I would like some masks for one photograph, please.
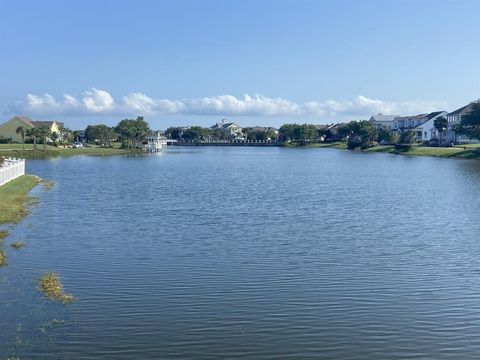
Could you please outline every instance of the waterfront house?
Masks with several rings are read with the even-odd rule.
[[[457,124],[459,124],[464,116],[469,114],[472,111],[473,103],[470,103],[456,110],[445,115],[447,119],[448,123],[447,131],[445,136],[446,142],[451,142],[468,143],[473,141],[466,136],[464,135],[459,135],[455,134],[454,127]]]
[[[417,142],[429,142],[433,139],[438,139],[437,129],[434,127],[435,120],[446,115],[448,113],[445,111],[436,111],[438,112],[433,112],[424,116],[424,121],[420,123],[415,125],[411,130],[415,131],[416,137]]]
[[[394,119],[400,116],[398,115],[390,115],[376,114],[378,115],[373,115],[369,120],[376,129],[379,130],[384,129],[389,130],[394,129]]]
[[[15,116],[9,120],[1,125],[0,126],[0,138],[8,139],[13,142],[21,142],[22,138],[21,134],[17,133],[16,130],[17,128],[22,127],[27,130],[29,129],[36,128],[46,125],[52,133],[57,133],[57,135],[61,135],[61,127],[63,127],[63,123],[58,122],[54,121],[35,121],[27,117],[23,116]]]
[[[437,137],[436,132],[434,125],[435,120],[440,117],[444,116],[448,113],[444,111],[437,111],[426,114],[422,114],[411,116],[399,116],[394,119],[392,132],[393,131],[399,134],[403,131],[407,130],[411,130],[415,133],[417,142],[428,142]]]
[[[150,131],[150,133],[146,136],[144,145],[144,149],[148,152],[158,152],[162,150],[163,148],[167,146],[167,139],[163,134],[162,132],[158,131]]]
[[[227,134],[230,139],[243,139],[243,136],[242,129],[240,126],[233,122],[227,122],[227,119],[222,119],[221,121],[216,123],[215,125],[211,126],[211,131],[219,130],[223,131]]]

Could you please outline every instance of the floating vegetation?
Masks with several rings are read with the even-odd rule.
[[[58,301],[63,304],[67,304],[73,302],[73,296],[69,294],[65,294],[63,291],[63,287],[59,280],[58,275],[52,272],[48,272],[43,274],[39,282],[39,289],[49,298],[54,301]]]
[[[25,243],[21,241],[18,241],[18,240],[10,244],[10,246],[17,250],[23,247],[24,245],[25,247]]]
[[[42,184],[44,189],[48,191],[49,190],[50,190],[54,187],[55,183],[54,181],[50,180],[48,181],[43,181]]]
[[[42,333],[45,333],[47,329],[52,329],[60,327],[64,325],[65,321],[63,320],[57,319],[55,318],[44,324],[37,329]]]
[[[0,267],[6,266],[7,265],[7,261],[6,252],[4,250],[0,250]]]
[[[6,238],[8,235],[8,231],[4,230],[0,230],[0,240]]]
[[[40,202],[40,199],[37,197],[30,197],[26,203],[24,204],[30,207],[38,206]],[[24,216],[26,216],[28,214],[28,210],[27,210]]]

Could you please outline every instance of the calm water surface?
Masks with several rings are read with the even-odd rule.
[[[173,149],[160,156],[132,157],[78,157],[28,162],[27,171],[56,182],[49,192],[37,187],[33,192],[41,200],[24,222],[14,229],[5,244],[21,238],[27,246],[17,252],[8,248],[9,266],[0,270],[0,359],[14,354],[22,358],[69,359],[407,359],[480,359],[480,162],[356,153],[323,149],[240,148],[197,147]],[[77,297],[73,304],[64,306],[45,300],[35,286],[43,271],[58,271],[67,292]]]

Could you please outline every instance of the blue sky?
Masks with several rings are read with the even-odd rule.
[[[413,114],[437,110],[452,110],[480,97],[480,0],[396,0],[387,1],[235,0],[105,1],[0,0],[0,120],[4,121],[16,113],[39,119],[58,119],[73,129],[91,123],[113,124],[123,118],[144,115],[154,128],[189,124],[210,125],[224,117],[244,125],[279,125],[284,122],[321,123],[367,118],[373,113]]]

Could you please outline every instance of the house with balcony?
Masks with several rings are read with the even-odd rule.
[[[460,123],[465,115],[469,115],[473,107],[473,103],[470,103],[456,110],[445,115],[447,119],[448,123],[447,131],[445,135],[446,142],[459,143],[469,143],[473,141],[466,136],[464,135],[459,135],[455,133],[454,128],[455,125]]]
[[[434,126],[434,121],[438,118],[446,115],[448,113],[444,111],[438,111],[425,114],[421,114],[410,116],[399,116],[395,117],[393,121],[393,125],[390,131],[394,132],[400,135],[402,131],[410,130],[415,132],[417,142],[428,142],[435,138],[436,138],[436,130]]]
[[[222,119],[221,121],[210,127],[212,131],[219,130],[220,130],[226,134],[228,138],[232,140],[237,139],[243,139],[243,136],[242,129],[240,126],[233,122],[228,122],[227,119]]]

